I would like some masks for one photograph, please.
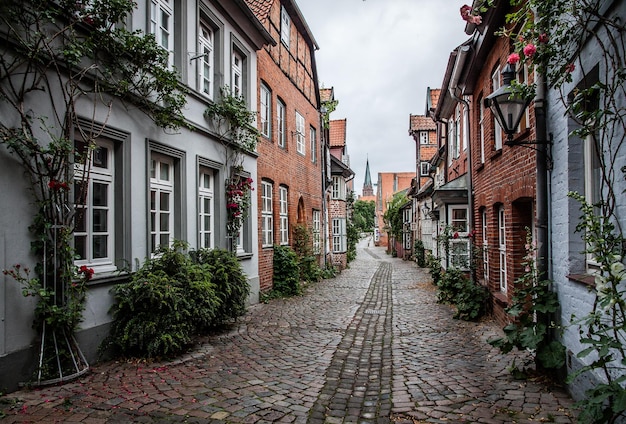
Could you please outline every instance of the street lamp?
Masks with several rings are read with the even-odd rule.
[[[503,85],[489,96],[485,98],[485,105],[491,109],[498,122],[507,136],[507,140],[506,144],[513,144],[513,137],[517,130],[523,115],[531,100],[530,98],[521,97],[519,93],[514,91],[511,86],[511,82],[515,76],[515,64],[508,63],[502,72],[503,80]]]

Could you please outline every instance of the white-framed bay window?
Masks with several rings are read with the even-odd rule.
[[[87,159],[88,163],[86,167],[81,163],[75,164],[74,195],[75,216],[74,245],[76,256],[75,264],[92,266],[96,272],[105,272],[115,270],[115,228],[114,224],[115,212],[114,184],[115,180],[114,145],[112,141],[100,138],[95,141],[96,145]],[[77,152],[85,152],[86,144],[77,140],[75,144]],[[85,168],[90,171],[85,174]]]
[[[345,253],[347,250],[347,241],[346,222],[346,218],[332,218],[332,247],[334,253]]]
[[[165,155],[154,152],[152,152],[150,159],[150,167],[149,208],[150,252],[154,253],[158,247],[169,247],[174,238],[174,159]]]
[[[151,0],[149,14],[150,18],[149,29],[150,33],[153,34],[158,45],[169,52],[169,62],[170,66],[173,65],[174,28],[174,13],[173,0]]]
[[[468,206],[464,205],[451,205],[448,210],[448,222],[453,232],[453,236],[450,240],[450,254],[448,262],[450,266],[462,269],[469,269],[469,253],[470,255],[468,232],[469,225],[468,216]]]
[[[261,215],[262,219],[261,223],[262,243],[262,247],[272,247],[273,243],[273,184],[268,181],[261,181]]]
[[[214,186],[215,186],[214,177],[214,171],[202,165],[199,169],[198,183],[198,225],[199,247],[210,249],[215,247],[215,229],[214,221],[215,217],[214,213],[215,209]]]
[[[287,245],[289,242],[288,219],[288,188],[284,186],[279,186],[279,222],[280,244],[283,245]]]
[[[312,215],[312,225],[313,225],[312,229],[313,253],[316,254],[321,254],[321,211],[317,210],[313,210]]]

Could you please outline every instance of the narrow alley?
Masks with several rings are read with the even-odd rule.
[[[501,330],[489,320],[473,323],[453,320],[451,307],[436,303],[436,292],[426,271],[409,262],[386,255],[383,248],[368,246],[368,239],[359,244],[357,259],[338,277],[308,286],[303,296],[253,306],[231,331],[210,337],[188,355],[173,362],[111,362],[94,365],[90,374],[79,380],[62,386],[13,393],[3,398],[0,407],[6,414],[3,422],[162,423],[178,422],[193,423],[388,423],[489,423],[574,422],[572,403],[567,394],[540,381],[514,380],[507,369],[515,356],[502,354],[485,342]],[[517,354],[517,365],[525,360]]]

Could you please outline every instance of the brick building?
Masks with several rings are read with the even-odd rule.
[[[259,208],[259,278],[262,291],[271,289],[273,274],[273,245],[293,245],[292,230],[294,225],[304,225],[319,238],[323,221],[322,182],[322,164],[320,140],[321,133],[320,100],[314,52],[318,46],[306,22],[295,1],[265,0],[246,0],[266,29],[277,41],[276,46],[269,46],[258,53],[258,123],[262,136],[257,148],[258,152],[257,184]],[[322,253],[318,247],[316,254]]]
[[[415,172],[384,172],[378,174],[378,180],[376,194],[376,206],[375,210],[376,214],[375,223],[375,244],[385,246],[391,251],[392,246],[389,243],[388,233],[384,229],[384,224],[383,217],[387,209],[387,205],[392,199],[394,194],[400,191],[411,188],[411,183],[415,177]]]

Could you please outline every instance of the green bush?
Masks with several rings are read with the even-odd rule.
[[[415,242],[414,249],[414,253],[416,261],[418,266],[422,268],[426,267],[426,258],[424,245],[422,241],[423,240],[416,240]]]
[[[438,289],[438,302],[448,304],[453,304],[456,308],[455,318],[469,321],[479,319],[486,312],[486,303],[489,295],[485,288],[472,282],[461,270],[454,268],[450,268],[443,273],[437,284]]]
[[[273,270],[274,277],[273,282],[273,291],[280,296],[292,296],[301,294],[300,273],[297,254],[288,246],[284,246],[274,245]]]
[[[429,272],[433,280],[433,284],[437,285],[441,279],[443,271],[440,260],[439,258],[431,254],[428,254],[426,260],[426,267],[429,268]]]
[[[220,249],[196,251],[191,254],[183,253],[186,246],[183,242],[175,242],[172,248],[159,249],[155,258],[150,259],[134,274],[129,282],[117,286],[112,290],[115,302],[111,309],[113,320],[110,333],[102,347],[115,355],[142,357],[172,356],[181,352],[192,342],[194,337],[204,333],[209,329],[243,314],[249,292],[249,286],[238,261],[232,253]]]

